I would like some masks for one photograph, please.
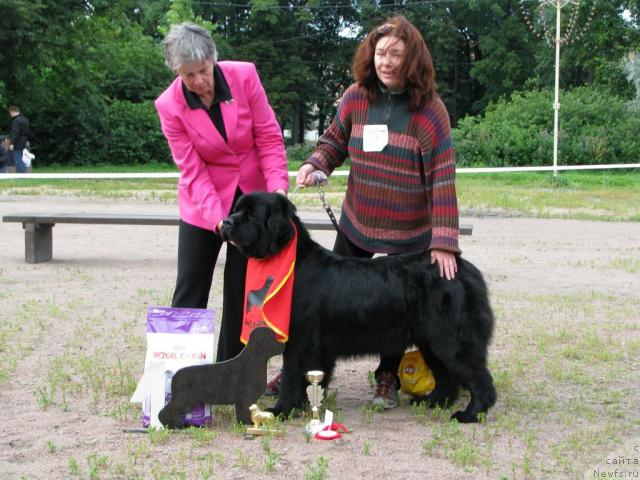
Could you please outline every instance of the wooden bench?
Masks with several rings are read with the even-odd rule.
[[[162,226],[177,226],[180,218],[176,215],[163,215],[143,214],[139,215],[123,214],[71,214],[67,213],[53,214],[25,213],[25,214],[3,215],[3,222],[9,222],[22,223],[25,234],[25,262],[30,263],[39,263],[48,261],[52,259],[52,227],[57,223],[80,224],[123,225]],[[329,218],[316,219],[302,218],[303,223],[309,230],[333,230],[334,228]],[[472,235],[472,225],[460,225],[460,235]]]

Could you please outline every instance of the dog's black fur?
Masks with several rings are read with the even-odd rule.
[[[324,386],[329,383],[337,358],[370,354],[398,354],[415,344],[422,353],[436,380],[435,390],[425,397],[413,397],[412,402],[425,402],[430,406],[448,406],[457,399],[459,387],[470,390],[471,398],[465,410],[451,416],[461,422],[474,422],[495,403],[496,393],[487,364],[487,350],[492,334],[494,320],[483,278],[479,270],[466,260],[458,258],[458,273],[453,281],[440,278],[437,264],[431,264],[426,253],[420,253],[364,259],[338,256],[314,242],[296,214],[294,205],[280,194],[259,193],[242,196],[232,214],[224,220],[222,234],[248,257],[265,258],[281,250],[294,235],[294,224],[298,231],[297,252],[289,337],[283,356],[283,374],[279,397],[273,409],[274,413],[289,415],[293,409],[304,407],[306,382],[304,373],[310,370],[325,371]]]

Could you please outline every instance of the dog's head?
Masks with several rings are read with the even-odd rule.
[[[295,207],[285,196],[275,193],[252,193],[241,197],[238,201],[232,214],[223,221],[221,232],[223,240],[231,242],[246,256],[256,258],[265,258],[279,252],[290,241],[294,234],[294,227],[292,221],[296,211]]]

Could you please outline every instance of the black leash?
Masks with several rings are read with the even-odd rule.
[[[342,234],[334,214],[331,208],[326,199],[324,190],[321,183],[317,183],[318,191],[320,198],[324,208],[328,215],[334,227],[338,234]]]
[[[356,256],[353,251],[350,240],[344,235],[339,226],[335,216],[326,198],[323,185],[328,183],[326,175],[320,171],[316,171],[314,174],[315,181],[322,204],[334,227],[337,233],[337,235],[342,237],[344,247],[350,256]]]
[[[322,171],[316,170],[313,174],[314,178],[314,182],[317,188],[322,204],[338,235],[342,237],[344,245],[348,251],[350,256],[354,256],[351,246],[351,243],[343,233],[340,228],[333,212],[326,198],[323,185],[328,184],[328,178]],[[288,197],[290,201],[302,185],[296,185],[295,189]]]

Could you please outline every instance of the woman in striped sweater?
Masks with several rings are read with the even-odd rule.
[[[353,61],[353,71],[356,81],[343,95],[333,122],[321,138],[311,156],[300,168],[297,177],[298,185],[314,185],[313,174],[317,169],[329,175],[349,157],[351,166],[340,222],[342,234],[337,236],[334,251],[339,254],[370,258],[377,253],[394,254],[424,250],[432,263],[438,262],[441,277],[455,278],[457,268],[455,256],[461,252],[458,246],[458,212],[455,185],[455,157],[448,112],[436,92],[435,73],[430,53],[419,30],[403,16],[395,16],[373,29],[358,48]],[[402,352],[382,356],[376,372],[377,387],[373,403],[386,409],[395,408],[398,404],[397,390],[399,386],[397,374]]]

